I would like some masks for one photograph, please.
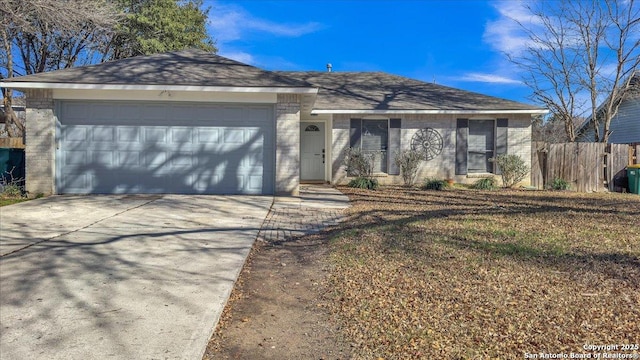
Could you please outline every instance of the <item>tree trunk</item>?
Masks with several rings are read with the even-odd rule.
[[[24,134],[25,126],[19,119],[13,110],[12,106],[13,94],[13,89],[3,88],[2,90],[4,110],[5,129],[10,137],[22,137]],[[11,42],[5,28],[1,32],[1,33],[4,50],[6,54],[7,78],[13,78],[13,56],[11,50]]]

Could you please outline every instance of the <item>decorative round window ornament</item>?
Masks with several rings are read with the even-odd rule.
[[[414,135],[411,142],[411,148],[423,154],[425,160],[431,160],[437,156],[441,154],[443,147],[443,139],[439,132],[432,128],[426,128],[422,129],[419,129]]]

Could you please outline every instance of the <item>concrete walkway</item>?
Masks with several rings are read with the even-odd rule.
[[[294,240],[299,237],[307,234],[321,232],[325,227],[337,225],[344,217],[344,210],[350,207],[348,197],[333,187],[322,185],[300,185],[300,197],[276,197],[273,205],[258,236],[258,240],[274,243]]]
[[[55,196],[0,208],[0,318],[0,359],[200,359],[241,269],[272,203],[272,196],[130,196]]]

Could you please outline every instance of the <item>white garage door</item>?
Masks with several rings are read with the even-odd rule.
[[[60,103],[58,117],[60,123],[58,128],[56,173],[58,193],[84,194],[145,193],[202,194],[272,194],[274,190],[274,130],[273,107],[269,105],[249,105],[185,103],[95,102],[64,101]]]

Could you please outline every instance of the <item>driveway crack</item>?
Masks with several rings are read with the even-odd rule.
[[[93,226],[101,222],[112,218],[132,210],[137,209],[144,206],[149,204],[162,198],[162,196],[160,196],[144,202],[136,206],[131,207],[107,217],[102,218],[94,222],[82,227],[48,238],[33,242],[4,254],[0,254],[0,259],[6,257],[24,250],[47,241],[53,240],[58,238],[64,236],[75,233]]]

